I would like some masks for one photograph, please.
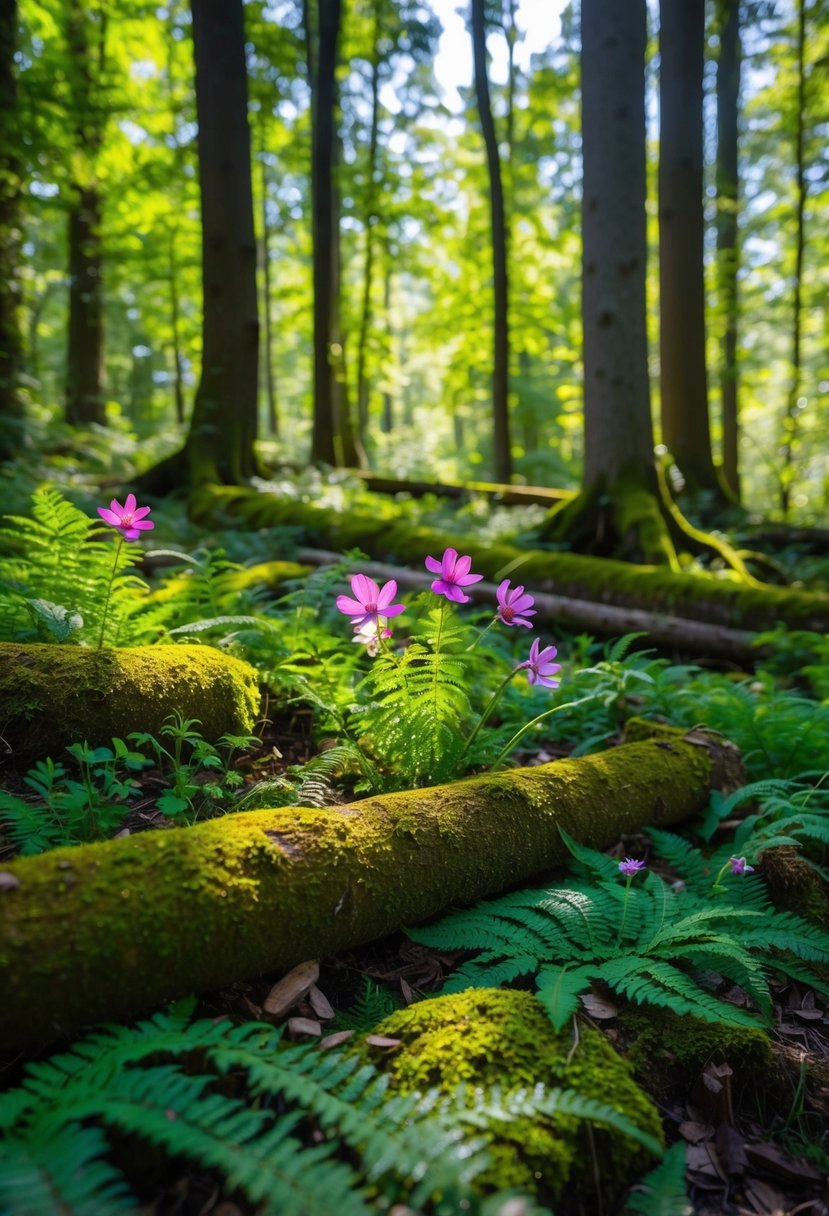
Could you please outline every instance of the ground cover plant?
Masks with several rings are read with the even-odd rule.
[[[218,1003],[227,1020],[189,1023],[184,1007],[137,1027],[121,1026],[11,1077],[3,1108],[7,1140],[0,1172],[3,1199],[10,1212],[39,1213],[52,1192],[79,1211],[133,1211],[137,1195],[167,1211],[168,1162],[187,1160],[185,1187],[194,1205],[206,1185],[264,1211],[386,1210],[397,1201],[424,1212],[580,1211],[573,1188],[542,1180],[528,1190],[500,1185],[494,1147],[517,1119],[594,1128],[579,1152],[588,1154],[597,1128],[647,1145],[652,1165],[664,1149],[624,1115],[575,1087],[499,1086],[471,1106],[465,1092],[391,1093],[383,1065],[349,1049],[374,1037],[393,1058],[398,1039],[382,1034],[389,1008],[446,994],[534,983],[553,1032],[570,1036],[580,1016],[612,1030],[626,1010],[661,1010],[726,1035],[742,1029],[768,1043],[772,1029],[803,1013],[818,1053],[829,939],[814,917],[825,906],[829,708],[819,703],[822,637],[803,635],[773,648],[769,664],[739,675],[655,655],[636,634],[603,645],[583,636],[536,636],[532,589],[505,577],[487,608],[470,602],[465,589],[477,582],[473,557],[453,550],[423,558],[432,586],[411,596],[361,573],[358,552],[315,572],[290,564],[270,583],[255,551],[239,564],[214,547],[195,553],[135,546],[136,499],[128,494],[100,512],[108,531],[54,490],[44,488],[0,533],[4,562],[0,618],[7,641],[55,640],[91,657],[116,641],[146,646],[197,639],[253,663],[290,739],[286,754],[272,742],[273,718],[252,735],[205,740],[197,723],[174,715],[156,736],[140,728],[92,747],[85,739],[6,776],[0,798],[5,857],[261,807],[322,806],[559,755],[579,755],[611,747],[631,719],[721,731],[741,747],[751,781],[726,796],[713,791],[706,815],[681,835],[651,827],[610,857],[563,835],[572,858],[568,876],[408,931],[423,953],[421,982],[361,990],[334,968],[337,1009],[300,989],[287,1009],[290,1038],[333,1025],[332,1047],[298,1046],[254,1017],[268,1002],[255,985]],[[593,1202],[626,1203],[631,1212],[663,1211],[713,1184],[686,1123],[668,1124],[673,1144],[647,1178],[610,1199],[597,1181]],[[813,1131],[820,1084],[803,1072],[787,1126],[778,1128],[784,1161],[813,1190],[824,1161]],[[784,906],[772,859],[782,854],[807,869],[795,906]],[[148,1184],[139,1165],[149,1152],[155,1162]],[[791,1065],[778,1063],[778,1085],[788,1086]],[[395,946],[376,974],[393,973]],[[109,1136],[134,1145],[126,1159]],[[714,1037],[708,1055],[730,1058]],[[793,647],[816,662],[792,663]]]

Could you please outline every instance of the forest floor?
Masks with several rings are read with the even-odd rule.
[[[188,628],[206,618],[216,621],[198,636],[227,647],[258,667],[268,698],[253,741],[221,753],[221,761],[187,769],[184,813],[165,814],[161,794],[182,789],[181,772],[191,754],[187,744],[176,768],[157,751],[129,769],[129,792],[105,786],[106,759],[90,771],[121,816],[109,823],[107,837],[161,830],[244,807],[345,804],[360,794],[359,772],[346,765],[320,773],[312,766],[343,742],[335,724],[356,682],[361,650],[329,641],[338,624],[332,598],[357,559],[347,554],[343,566],[273,588],[234,589],[233,577],[268,556],[290,561],[295,535],[205,535],[173,513],[166,524],[161,503],[156,547],[201,553],[189,564],[156,567],[150,582],[159,604],[179,603],[179,617],[168,611],[166,628]],[[827,1216],[829,1205],[829,993],[825,961],[812,973],[781,974],[766,950],[769,1004],[765,1036],[769,1051],[762,1061],[728,1027],[692,1065],[677,1046],[684,1024],[657,1021],[649,1052],[641,1051],[643,1030],[628,1001],[599,980],[579,998],[579,1022],[600,1032],[618,1053],[631,1056],[637,1081],[660,1110],[667,1145],[684,1145],[685,1201],[659,1197],[658,1190],[628,1193],[612,1210],[698,1216]],[[759,784],[725,813],[713,804],[707,825],[691,824],[681,834],[701,858],[718,848],[746,854],[775,895],[786,887],[780,873],[801,879],[825,912],[828,832],[791,837],[805,810],[829,814],[822,778],[829,769],[829,710],[826,682],[827,639],[778,630],[769,662],[747,671],[734,664],[644,650],[640,638],[618,647],[570,634],[554,633],[565,666],[562,684],[577,677],[595,700],[586,708],[566,713],[567,688],[549,694],[566,711],[536,729],[510,762],[528,767],[617,745],[625,719],[641,713],[689,728],[701,722],[733,739],[744,751],[750,780]],[[296,997],[275,1016],[266,1009],[277,975],[246,979],[198,998],[197,1016],[243,1024],[264,1020],[280,1025],[291,1042],[365,1040],[378,1059],[395,1052],[395,1041],[372,1043],[372,1030],[394,1011],[432,998],[470,953],[432,947],[399,934],[321,961],[315,984],[297,983]],[[137,1195],[146,1216],[236,1216],[268,1210],[228,1182],[221,1169],[148,1150],[141,1138],[113,1139],[108,1150]],[[620,839],[606,854],[616,863],[629,856],[640,857],[665,888],[681,886],[676,865],[665,859],[643,825],[643,833]],[[558,1216],[611,1215],[600,1189],[562,1192],[553,1205]],[[481,519],[481,546],[510,525],[524,535],[533,518],[472,507],[468,516]],[[499,742],[527,717],[527,693],[511,687],[492,725]],[[728,1007],[757,1011],[747,988],[709,970],[703,985]],[[31,768],[7,758],[0,776],[2,794],[34,803]],[[49,1058],[40,1052],[8,1060],[2,1081],[11,1096],[34,1060]],[[795,552],[775,555],[817,587],[826,570]],[[254,622],[257,613],[281,622],[279,662]],[[6,821],[0,828],[0,862],[7,863],[21,845]],[[771,819],[790,842],[763,849],[763,838],[751,835]],[[320,1124],[309,1118],[296,1133],[311,1147],[322,1139]],[[515,662],[512,636],[497,642],[492,662]],[[348,510],[348,493],[335,484],[331,492]],[[503,1213],[535,1213],[539,1207],[504,1207]],[[23,1204],[9,1212],[49,1216]],[[309,692],[330,680],[327,699]],[[415,1210],[400,1203],[388,1209],[401,1216]],[[796,850],[807,854],[817,869],[806,868]],[[432,517],[442,509],[431,502],[423,510]],[[603,1163],[595,1158],[591,1170],[600,1177]],[[532,990],[529,976],[516,985]]]

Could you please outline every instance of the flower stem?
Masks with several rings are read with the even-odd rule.
[[[510,739],[494,762],[489,767],[489,771],[495,771],[504,759],[518,743],[536,724],[558,712],[575,707],[588,702],[594,700],[594,693],[582,698],[556,706],[539,715],[526,724]]]
[[[480,630],[474,640],[466,649],[466,654],[474,651],[486,635],[493,627],[499,619],[496,614],[490,621],[487,626]]]
[[[123,534],[120,534],[116,547],[114,561],[107,588],[102,617],[100,633],[97,649],[99,652],[103,647],[105,630],[112,588],[118,568],[118,563],[121,550],[124,543],[124,539]]]
[[[461,754],[461,759],[464,757],[471,747],[481,729],[487,721],[506,687],[520,668],[516,666],[507,674],[493,694],[489,702],[483,712],[472,733],[467,741]]]
[[[621,944],[622,938],[624,932],[626,920],[629,892],[632,881],[633,875],[629,874],[626,878],[625,890],[623,904],[623,913],[617,939],[617,947]]]

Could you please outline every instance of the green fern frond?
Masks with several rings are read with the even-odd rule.
[[[694,1207],[688,1200],[685,1177],[686,1167],[686,1151],[684,1142],[679,1141],[666,1151],[662,1160],[631,1192],[624,1209],[624,1216],[691,1216]]]

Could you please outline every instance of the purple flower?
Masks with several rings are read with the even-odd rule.
[[[528,659],[518,665],[518,669],[524,668],[528,669],[528,682],[556,689],[559,685],[559,681],[548,677],[561,670],[561,665],[557,664],[552,661],[557,654],[556,646],[550,646],[540,649],[540,641],[536,638],[531,645]]]
[[[380,589],[375,581],[363,574],[357,574],[351,578],[351,586],[355,599],[344,595],[338,596],[336,603],[338,610],[351,617],[351,623],[359,627],[369,622],[375,624],[381,615],[385,618],[396,616],[405,611],[405,605],[391,603],[397,592],[397,582],[391,579]]]
[[[739,857],[732,856],[730,859],[730,870],[732,874],[739,875],[754,872],[754,867],[747,864],[745,857]]]
[[[138,538],[142,530],[149,530],[154,528],[154,523],[145,518],[151,511],[150,507],[137,507],[137,501],[134,494],[129,493],[122,508],[117,500],[112,500],[109,508],[97,508],[98,514],[103,518],[105,522],[121,531],[123,539],[130,541]]]
[[[627,877],[631,877],[647,866],[644,861],[627,857],[618,864],[619,872]]]
[[[360,625],[355,625],[352,642],[365,645],[367,653],[372,657],[376,656],[381,648],[381,639],[387,639],[392,637],[392,630],[387,627],[387,617],[379,616],[375,619],[371,619]]]
[[[498,615],[503,624],[510,626],[523,626],[527,628],[532,628],[532,622],[527,618],[536,614],[536,610],[532,606],[535,602],[532,596],[524,593],[524,588],[521,584],[510,590],[510,579],[504,579],[498,587],[496,595],[498,606]]]
[[[467,603],[470,597],[464,594],[461,588],[481,580],[483,575],[469,573],[472,560],[470,556],[459,556],[454,548],[447,548],[440,562],[430,556],[426,557],[425,564],[429,572],[441,576],[431,583],[431,590],[438,595],[443,595],[449,600],[456,603]]]

